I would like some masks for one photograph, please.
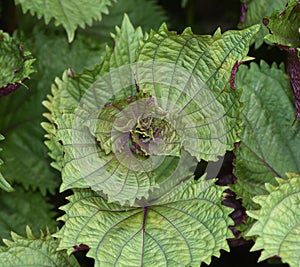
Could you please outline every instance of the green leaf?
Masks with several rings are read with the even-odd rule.
[[[48,229],[46,233],[41,232],[40,238],[36,238],[32,233],[29,227],[27,227],[26,230],[27,237],[23,237],[18,235],[14,233],[11,234],[13,241],[5,240],[6,247],[0,247],[1,267],[17,267],[30,266],[34,267],[47,266],[80,267],[80,266],[76,259],[73,255],[68,256],[65,251],[56,251],[58,244],[58,240],[54,239],[51,235]]]
[[[64,27],[68,35],[69,42],[73,41],[76,30],[79,26],[84,29],[86,24],[90,26],[92,25],[93,20],[102,20],[102,13],[107,14],[108,12],[108,8],[115,0],[103,0],[81,1],[79,2],[75,0],[64,1],[26,0],[15,0],[16,4],[20,4],[24,13],[28,12],[29,10],[32,15],[37,14],[38,18],[44,17],[46,25],[48,24],[52,18],[55,20],[55,26],[61,25]]]
[[[10,192],[14,190],[13,189],[10,185],[5,179],[1,173],[0,171],[0,188],[3,188],[1,189],[8,191],[6,192]],[[0,133],[0,141],[4,140],[4,138]],[[0,157],[0,165],[4,164],[3,163],[2,159]],[[0,153],[2,150],[2,148],[0,148]]]
[[[260,209],[255,211],[248,211],[248,215],[252,216],[257,221],[248,233],[248,236],[257,236],[255,244],[250,251],[263,250],[259,259],[261,261],[274,256],[278,256],[281,257],[282,262],[287,263],[292,267],[297,267],[300,263],[299,257],[300,239],[299,233],[300,229],[299,196],[300,198],[300,176],[293,173],[287,173],[287,179],[285,180],[277,178],[278,185],[274,186],[270,184],[265,184],[269,195],[259,196],[254,198],[255,202],[260,205]]]
[[[25,51],[23,46],[17,41],[6,33],[0,30],[0,88],[0,97],[6,95],[17,88],[18,86],[34,72],[32,65],[35,60],[32,57],[30,51]]]
[[[234,65],[238,62],[247,60],[248,47],[252,38],[259,29],[259,25],[240,31],[227,31],[222,35],[219,28],[213,36],[205,35],[195,35],[188,27],[181,35],[174,32],[169,32],[167,26],[163,25],[157,33],[152,31],[139,52],[138,61],[149,62],[149,71],[153,76],[154,83],[140,86],[141,90],[159,99],[161,105],[182,115],[189,121],[182,129],[186,138],[183,145],[188,152],[199,160],[214,161],[218,160],[218,156],[224,155],[226,150],[232,150],[234,142],[238,141],[237,133],[240,131],[238,115],[241,108],[239,101],[240,93],[232,89],[229,83]]]
[[[290,2],[284,11],[278,11],[273,13],[271,17],[268,18],[269,22],[268,21],[267,27],[270,29],[271,33],[264,38],[269,42],[281,45],[291,47],[300,47],[300,35],[299,31],[300,25],[300,6],[299,1],[295,0]]]
[[[255,24],[260,23],[261,27],[260,31],[258,33],[254,38],[253,41],[255,41],[255,48],[257,49],[262,45],[264,41],[264,37],[268,34],[268,30],[263,24],[263,19],[268,16],[269,16],[275,11],[280,11],[280,12],[284,9],[286,2],[281,0],[251,0],[247,1],[241,1],[243,2],[247,2],[247,7],[246,18],[245,22],[241,22],[238,26],[240,27],[238,28],[246,28],[250,26]]]
[[[276,183],[274,177],[285,177],[285,173],[289,171],[300,172],[300,153],[299,149],[300,145],[300,125],[292,126],[294,117],[293,99],[290,88],[289,80],[284,71],[284,66],[278,68],[275,63],[271,67],[266,63],[262,61],[259,67],[256,63],[251,63],[249,68],[245,66],[241,66],[238,71],[236,77],[238,88],[243,88],[242,100],[246,103],[242,114],[244,130],[241,136],[241,142],[236,152],[236,160],[235,164],[236,170],[234,174],[238,178],[237,183],[231,187],[243,201],[243,205],[248,210],[257,207],[251,200],[252,196],[267,194],[264,185],[267,182],[272,184]]]
[[[193,182],[184,191],[180,191],[164,199],[163,204],[144,207],[129,208],[115,204],[108,204],[105,199],[89,190],[75,190],[73,195],[69,198],[70,203],[62,208],[66,213],[62,218],[66,223],[63,227],[55,236],[61,238],[60,249],[67,249],[70,254],[74,245],[83,244],[90,246],[88,256],[95,259],[95,267],[102,266],[151,266],[155,265],[160,266],[199,266],[201,262],[209,263],[212,256],[220,256],[220,249],[229,250],[226,240],[233,235],[228,227],[232,222],[228,215],[231,209],[221,205],[223,188],[214,185],[214,179],[195,183]]]
[[[35,234],[39,234],[40,229],[46,226],[50,228],[50,230],[55,230],[57,226],[57,222],[55,221],[56,213],[53,211],[54,207],[52,204],[48,203],[49,199],[41,194],[39,191],[30,191],[24,190],[24,188],[18,185],[14,185],[15,191],[11,193],[0,192],[0,201],[1,205],[0,216],[0,238],[9,238],[11,231],[15,232],[19,234],[23,235],[25,230],[24,226],[29,225]]]

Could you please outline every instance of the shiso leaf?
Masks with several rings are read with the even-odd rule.
[[[108,14],[108,7],[113,4],[115,0],[89,0],[80,1],[72,0],[66,1],[28,0],[15,0],[16,4],[20,4],[24,13],[28,11],[33,15],[37,15],[38,18],[44,17],[45,23],[48,24],[53,18],[56,26],[61,25],[64,27],[67,33],[69,42],[72,42],[74,38],[76,30],[79,26],[84,29],[86,24],[91,26],[94,20],[102,20],[102,14]]]
[[[258,49],[262,45],[264,41],[264,37],[268,34],[268,29],[264,24],[262,20],[268,16],[271,16],[274,11],[281,11],[285,8],[286,2],[281,0],[243,0],[244,6],[247,10],[243,17],[243,21],[240,22],[238,26],[240,28],[246,28],[252,25],[259,23],[261,26],[260,30],[257,35],[253,38],[253,42],[255,42],[255,48]]]
[[[153,266],[154,262],[158,266],[200,266],[201,262],[210,263],[212,256],[220,257],[220,249],[229,250],[226,239],[233,236],[228,226],[233,223],[228,214],[233,210],[222,205],[224,187],[214,185],[215,180],[206,180],[203,176],[199,182],[190,181],[185,189],[170,195],[158,205],[134,208],[121,206],[117,204],[109,203],[103,198],[88,189],[74,190],[74,194],[67,199],[71,202],[61,208],[67,213],[60,218],[66,222],[63,227],[55,236],[61,239],[59,249],[67,249],[71,254],[75,245],[84,244],[90,247],[87,256],[95,259],[95,267],[124,266]]]
[[[25,50],[23,45],[15,39],[11,37],[6,33],[0,30],[0,97],[4,96],[10,93],[16,89],[21,85],[24,80],[28,79],[30,75],[35,71],[32,65],[35,60],[29,51]]]
[[[270,67],[266,62],[262,61],[259,66],[255,63],[251,63],[249,68],[245,66],[241,66],[237,73],[236,79],[238,88],[243,88],[243,92],[241,100],[246,104],[242,114],[244,130],[241,135],[241,141],[235,154],[236,157],[234,174],[237,178],[237,182],[231,188],[243,202],[243,206],[248,210],[257,208],[257,204],[252,201],[252,197],[266,194],[265,183],[276,184],[275,177],[286,177],[285,173],[289,171],[300,172],[300,152],[298,148],[300,147],[300,125],[293,126],[294,114],[293,99],[289,84],[289,80],[282,65],[278,67],[275,63]]]
[[[299,233],[300,229],[300,214],[299,210],[300,190],[300,175],[293,173],[287,173],[286,175],[287,179],[276,178],[278,185],[266,184],[268,195],[258,196],[253,199],[260,207],[260,210],[248,211],[248,215],[255,219],[255,223],[248,233],[247,236],[256,236],[257,238],[251,251],[262,250],[259,262],[274,256],[280,257],[283,263],[287,263],[292,267],[297,267],[300,263],[299,257],[300,239]]]
[[[138,172],[132,168],[133,164],[129,159],[117,157],[116,153],[110,153],[108,138],[97,138],[88,122],[100,120],[93,114],[89,114],[89,108],[97,112],[120,100],[125,99],[130,102],[132,98],[139,94],[151,102],[151,95],[158,97],[151,89],[153,85],[139,87],[139,72],[134,76],[135,82],[116,94],[114,90],[129,81],[136,65],[141,68],[148,64],[153,52],[158,52],[154,64],[166,63],[172,65],[172,70],[176,69],[178,63],[184,66],[184,71],[190,75],[198,76],[202,83],[211,90],[205,100],[208,108],[200,112],[196,112],[203,107],[197,105],[197,101],[202,101],[201,96],[195,96],[186,112],[191,114],[191,120],[200,128],[206,128],[207,136],[203,137],[203,151],[199,157],[199,148],[189,145],[189,149],[196,149],[191,154],[199,159],[203,158],[213,160],[225,154],[226,149],[232,149],[234,142],[238,140],[239,123],[238,116],[240,109],[239,92],[232,90],[230,83],[231,69],[237,61],[247,60],[249,42],[258,30],[258,25],[242,31],[230,31],[223,34],[218,29],[214,36],[202,36],[194,35],[188,28],[180,36],[170,31],[163,25],[157,33],[151,32],[149,38],[143,39],[144,35],[139,27],[135,30],[125,14],[121,28],[117,28],[114,36],[115,44],[113,49],[107,48],[107,54],[103,59],[102,63],[93,70],[87,70],[80,74],[64,72],[62,80],[57,79],[52,88],[53,95],[44,103],[51,112],[48,116],[53,125],[49,146],[54,148],[51,153],[54,158],[56,167],[62,170],[63,183],[60,190],[91,187],[96,191],[103,191],[110,201],[117,201],[122,204],[135,205],[136,199],[150,201],[152,195],[158,196],[157,189],[162,194],[166,192],[167,186],[159,188],[161,182],[166,181],[173,172],[176,178],[167,183],[170,187],[177,186],[181,181],[192,177],[193,170],[187,165],[181,171],[177,171],[175,163],[179,163],[179,157],[166,156],[157,170],[149,171],[140,167]],[[104,127],[99,134],[111,133],[111,122]],[[177,94],[171,94],[170,84],[158,92],[169,93],[176,98]],[[194,125],[186,123],[181,129],[175,128],[183,132],[192,132],[187,129]],[[179,99],[186,102],[179,103],[178,107],[188,104],[189,98],[185,96]],[[218,132],[216,125],[220,120],[225,132]],[[160,42],[160,38],[164,39],[163,45],[160,50],[155,42]],[[210,144],[219,138],[213,145],[219,151],[214,151]],[[101,82],[108,83],[110,87],[102,87]],[[197,65],[196,69],[191,62],[196,59]],[[180,163],[187,162],[187,158],[182,157]],[[165,81],[172,79],[172,72]],[[222,113],[215,112],[217,107],[219,111],[226,110]],[[146,73],[151,73],[150,69],[146,69]],[[192,138],[198,138],[199,132]],[[166,171],[166,166],[173,166]],[[169,56],[169,50],[174,51]],[[203,90],[202,95],[209,90]],[[185,56],[181,57],[180,50]],[[132,164],[130,168],[125,164]],[[206,71],[202,73],[204,66]],[[218,118],[213,114],[219,114]],[[107,115],[107,121],[111,120]],[[192,156],[190,162],[194,162]]]
[[[286,8],[279,11],[273,12],[271,16],[267,18],[268,22],[267,26],[270,31],[270,33],[264,37],[266,40],[272,43],[277,44],[282,46],[293,47],[295,48],[300,46],[300,34],[299,30],[300,26],[300,4],[297,0],[289,1],[289,2]]]

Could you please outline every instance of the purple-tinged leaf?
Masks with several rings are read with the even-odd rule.
[[[243,3],[241,9],[240,22],[238,26],[240,28],[245,28],[258,23],[262,24],[260,30],[253,40],[255,43],[255,49],[259,48],[263,44],[265,35],[268,34],[268,29],[264,25],[263,17],[271,16],[273,12],[277,10],[282,11],[285,6],[285,1],[281,0],[242,0]],[[247,11],[246,7],[247,5]]]
[[[265,40],[278,45],[295,48],[300,46],[300,36],[299,32],[300,24],[300,4],[295,0],[290,0],[287,5],[284,9],[278,10],[271,15],[268,19],[267,27],[271,33],[265,36]]]
[[[6,32],[0,31],[0,97],[7,95],[18,88],[22,83],[25,79],[29,78],[29,75],[34,72],[32,65],[34,60],[29,52],[24,49],[23,45],[20,45],[14,38],[10,37]]]
[[[295,120],[296,122],[300,117],[300,60],[298,54],[298,50],[295,48],[291,48],[293,49],[289,49],[288,72],[289,71],[291,87],[292,87],[292,91],[294,96],[295,108],[296,109]]]
[[[17,89],[21,84],[20,83],[17,83],[13,84],[8,84],[5,86],[1,86],[0,89],[0,97],[5,96],[9,94],[13,91]]]
[[[235,90],[236,88],[235,81],[235,77],[238,67],[244,62],[239,62],[237,61],[234,65],[232,69],[230,80],[230,83],[231,87]]]

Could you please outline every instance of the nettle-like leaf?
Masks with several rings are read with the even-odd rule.
[[[294,1],[289,1],[289,3],[285,9],[280,11],[273,12],[272,16],[267,18],[267,26],[271,33],[266,36],[265,39],[270,42],[284,46],[293,47],[300,47],[300,35],[299,31],[300,25],[300,3],[296,0],[292,0]]]
[[[238,71],[236,76],[237,88],[243,88],[242,100],[246,103],[242,114],[244,130],[241,136],[241,142],[236,152],[235,175],[237,178],[237,183],[232,186],[233,191],[243,200],[243,205],[248,210],[257,207],[251,200],[252,196],[267,194],[264,185],[266,183],[276,184],[274,177],[285,177],[285,173],[289,171],[300,172],[300,153],[299,149],[300,145],[300,125],[292,126],[294,117],[293,102],[288,78],[284,71],[283,66],[277,67],[275,63],[271,67],[266,63],[262,61],[259,67],[256,63],[251,63],[249,68],[245,66],[241,66]]]
[[[13,191],[13,189],[10,185],[5,179],[1,173],[0,171],[0,188],[1,188],[9,192],[9,191]],[[0,141],[4,140],[4,138],[0,133]],[[4,164],[3,163],[2,159],[0,157],[0,165]],[[2,148],[0,148],[0,153],[2,150]]]
[[[53,89],[53,94],[45,104],[51,112],[50,119],[53,123],[51,143],[60,143],[64,156],[58,159],[57,168],[63,167],[62,172],[63,183],[61,189],[91,187],[96,191],[103,191],[110,200],[133,205],[136,199],[150,201],[192,176],[196,161],[192,158],[214,160],[225,154],[226,149],[232,149],[233,143],[237,141],[239,105],[239,94],[230,87],[231,70],[237,61],[247,60],[246,56],[251,38],[258,30],[257,26],[241,31],[231,31],[222,35],[219,30],[212,36],[196,36],[188,29],[180,36],[173,32],[168,32],[166,26],[162,26],[158,33],[152,32],[135,57],[143,36],[140,28],[135,31],[126,15],[121,28],[116,30],[114,51],[108,50],[101,66],[94,71],[86,71],[83,75],[69,77],[66,71],[62,81],[57,79]],[[183,146],[188,153],[181,151]],[[161,43],[162,49],[156,44]],[[164,171],[170,165],[168,172]]]
[[[257,221],[248,233],[248,236],[257,236],[255,244],[250,251],[263,250],[259,260],[261,261],[274,256],[280,257],[283,262],[288,264],[292,267],[297,267],[300,263],[299,257],[300,239],[299,235],[300,219],[299,207],[300,189],[300,175],[293,173],[287,173],[287,180],[277,178],[278,185],[276,186],[270,184],[266,184],[266,188],[269,194],[262,196],[258,196],[254,198],[255,202],[260,205],[260,209],[255,211],[248,211],[247,213]]]
[[[4,240],[6,246],[0,247],[1,266],[6,267],[15,267],[30,266],[34,267],[47,266],[80,267],[80,266],[76,259],[73,255],[68,256],[65,251],[57,251],[58,244],[58,240],[54,239],[51,235],[48,229],[45,233],[41,232],[40,238],[35,237],[32,233],[29,227],[27,227],[26,230],[27,237],[23,237],[16,234],[12,232],[12,241],[8,240]]]
[[[103,198],[88,189],[75,190],[73,195],[67,199],[71,202],[62,208],[66,213],[62,218],[66,223],[63,227],[55,236],[61,239],[59,249],[67,249],[70,254],[74,246],[82,244],[88,245],[90,249],[87,255],[95,259],[95,267],[102,266],[152,266],[155,262],[156,266],[199,266],[201,262],[209,263],[212,256],[220,256],[220,249],[229,250],[226,239],[232,236],[228,226],[233,223],[228,215],[233,210],[221,205],[223,188],[215,185],[213,180],[204,180],[200,182],[191,181],[190,185],[184,190],[168,196],[159,205],[131,208],[109,203]]]
[[[48,24],[53,17],[56,26],[61,25],[64,27],[68,35],[69,42],[73,41],[76,30],[79,26],[84,29],[86,24],[90,26],[92,25],[93,20],[102,20],[102,14],[108,14],[108,8],[115,0],[103,0],[81,1],[79,2],[75,0],[65,1],[55,1],[41,0],[37,1],[33,0],[15,0],[16,3],[21,5],[23,11],[25,14],[28,10],[32,15],[37,14],[38,18],[44,17],[46,25]]]
[[[245,4],[242,5],[242,12],[241,16],[242,20],[239,25],[240,28],[245,28],[258,23],[262,24],[260,30],[256,36],[254,37],[253,41],[255,41],[255,49],[259,48],[264,42],[264,37],[268,34],[268,30],[263,23],[263,19],[268,16],[271,16],[274,11],[281,11],[285,8],[286,2],[281,0],[251,0],[247,1],[241,1]]]
[[[23,45],[17,42],[14,38],[10,37],[6,32],[0,31],[0,93],[0,97],[8,94],[18,88],[24,80],[29,78],[30,74],[34,72],[32,65],[35,60],[31,55],[29,51],[24,50]]]

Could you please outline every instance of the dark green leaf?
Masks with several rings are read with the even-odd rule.
[[[290,47],[300,47],[300,34],[299,30],[300,26],[300,6],[299,1],[295,0],[290,2],[284,11],[283,10],[275,12],[268,18],[268,22],[267,26],[270,30],[272,32],[265,37],[266,40],[272,43]]]
[[[6,247],[0,247],[1,267],[22,267],[26,266],[37,267],[45,266],[70,267],[81,267],[73,255],[68,256],[65,251],[57,251],[58,244],[58,240],[55,240],[51,235],[48,229],[46,233],[41,232],[39,239],[33,235],[29,227],[27,227],[26,230],[27,237],[23,237],[18,235],[14,233],[11,234],[13,241],[5,240]]]
[[[72,0],[66,1],[52,1],[38,0],[40,1],[32,0],[15,0],[16,3],[21,5],[24,13],[28,12],[29,10],[32,15],[37,14],[38,18],[44,17],[46,25],[48,24],[52,18],[55,20],[55,26],[61,25],[64,27],[68,35],[69,42],[73,41],[76,29],[80,26],[81,28],[85,28],[85,24],[91,25],[94,20],[102,20],[102,13],[108,13],[108,8],[115,0],[103,0],[81,1]]]
[[[270,184],[265,185],[269,195],[259,196],[254,198],[255,202],[260,205],[260,209],[255,211],[247,212],[250,216],[257,220],[257,221],[248,233],[248,236],[257,236],[255,244],[250,251],[263,250],[259,260],[260,261],[276,256],[281,258],[282,262],[288,263],[290,267],[298,267],[300,263],[299,257],[300,239],[299,233],[300,229],[300,214],[299,210],[300,188],[300,176],[293,173],[287,173],[287,180],[277,178],[278,185],[274,186]]]
[[[35,60],[32,57],[30,52],[24,50],[23,45],[12,38],[6,33],[0,30],[0,97],[8,94],[15,89],[26,79],[34,72],[32,65]]]
[[[238,87],[243,89],[242,99],[245,103],[245,108],[243,112],[244,130],[241,136],[241,142],[236,153],[236,168],[235,175],[238,179],[236,184],[232,187],[239,197],[243,199],[243,205],[248,209],[252,209],[256,207],[250,198],[256,195],[261,195],[266,193],[264,185],[267,182],[272,184],[276,183],[274,177],[285,177],[285,173],[289,171],[300,172],[300,164],[299,160],[300,156],[300,125],[292,126],[294,118],[294,112],[293,101],[288,78],[284,71],[283,66],[279,68],[274,64],[270,67],[265,62],[261,62],[260,67],[254,63],[250,64],[250,69],[243,65],[238,70],[236,78]]]
[[[39,234],[40,229],[48,226],[51,230],[55,230],[57,226],[55,219],[56,213],[52,210],[54,209],[53,205],[52,205],[47,202],[49,199],[41,194],[39,191],[28,191],[24,190],[21,186],[15,185],[15,191],[11,193],[0,192],[0,203],[1,207],[0,214],[0,238],[9,238],[11,230],[12,231],[22,235],[26,232],[24,226],[29,225],[35,234]]]

